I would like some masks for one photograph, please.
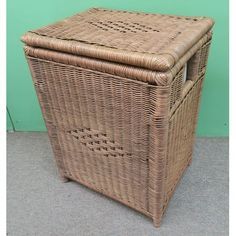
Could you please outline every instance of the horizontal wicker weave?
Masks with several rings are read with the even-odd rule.
[[[202,17],[188,17],[120,11],[94,8],[51,25],[26,33],[21,40],[27,44],[24,48],[52,146],[59,171],[63,180],[71,179],[139,211],[152,218],[155,226],[159,226],[164,212],[177,184],[186,168],[190,164],[191,160],[202,83],[205,75],[208,53],[211,39],[213,22],[210,18]]]

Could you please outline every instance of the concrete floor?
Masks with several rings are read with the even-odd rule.
[[[162,236],[218,236],[228,235],[228,139],[202,138],[196,142],[192,164],[186,172],[172,199],[159,229],[154,228],[150,219],[118,203],[92,191],[74,182],[62,183],[57,176],[55,164],[52,157],[53,156],[46,133],[8,133],[7,178],[7,227],[9,236],[88,236],[126,236],[130,235],[141,236],[157,235]]]

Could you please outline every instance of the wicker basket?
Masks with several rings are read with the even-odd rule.
[[[120,11],[94,8],[48,26],[27,33],[22,37],[22,41],[27,44],[24,48],[52,146],[59,171],[63,180],[74,180],[127,205],[145,214],[153,219],[155,226],[159,226],[164,212],[172,194],[184,171],[191,161],[202,82],[205,74],[208,53],[211,37],[212,20],[205,17],[181,17],[177,16]]]

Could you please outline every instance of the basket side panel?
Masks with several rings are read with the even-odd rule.
[[[148,173],[149,107],[149,88],[147,84],[127,79],[118,79],[114,76],[103,73],[35,58],[28,57],[29,64],[31,65],[34,82],[39,98],[45,120],[48,127],[53,126],[56,137],[52,136],[50,138],[53,145],[58,144],[57,147],[60,151],[61,155],[55,152],[56,159],[60,160],[64,164],[60,168],[67,177],[82,183],[100,192],[108,195],[129,205],[138,210],[147,212],[148,206],[148,193],[147,189]]]
[[[155,87],[150,90],[150,106],[151,116],[149,158],[149,209],[156,227],[160,226],[161,219],[175,188],[188,164],[190,163],[192,154],[197,117],[202,84],[206,69],[207,58],[209,50],[210,41],[202,45],[192,57],[184,65],[174,77],[170,85],[165,87]]]
[[[173,193],[177,184],[179,181],[185,169],[191,161],[194,139],[195,128],[197,119],[197,114],[200,94],[202,87],[202,79],[199,79],[192,89],[185,98],[169,120],[168,143],[167,163],[166,174],[165,195],[165,199],[164,208],[166,208],[167,204]]]
[[[187,77],[185,84],[183,82],[182,89],[182,93],[179,99],[174,107],[170,111],[170,115],[169,123],[167,156],[166,169],[166,173],[164,205],[164,211],[167,206],[170,199],[186,167],[191,163],[194,142],[197,119],[198,115],[199,105],[203,82],[205,75],[208,56],[210,44],[211,41],[206,42],[208,43],[203,44],[201,48],[197,51],[187,63],[188,64]]]

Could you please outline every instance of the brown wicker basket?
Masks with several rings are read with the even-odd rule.
[[[45,121],[59,171],[63,180],[74,180],[127,205],[145,214],[153,219],[155,226],[159,226],[164,212],[172,194],[184,171],[191,161],[200,94],[205,73],[208,53],[211,37],[212,20],[205,17],[183,17],[168,15],[120,11],[94,8],[48,26],[26,33],[21,40],[26,43],[25,52]]]

